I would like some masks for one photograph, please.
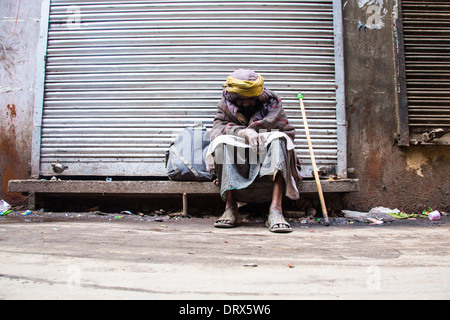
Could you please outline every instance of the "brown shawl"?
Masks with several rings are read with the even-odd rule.
[[[281,98],[275,93],[265,89],[264,99],[256,101],[260,108],[251,116],[251,118],[247,120],[232,101],[226,100],[225,95],[222,98],[217,107],[217,114],[214,120],[213,127],[211,133],[211,141],[215,138],[223,134],[232,134],[237,135],[239,131],[247,128],[251,128],[258,132],[261,130],[264,132],[269,132],[273,130],[284,132],[286,134],[294,141],[295,135],[295,128],[289,124],[287,117],[283,108]]]
[[[266,89],[261,97],[258,97],[257,105],[261,107],[247,120],[234,103],[226,99],[226,91],[217,107],[217,114],[214,120],[213,127],[211,131],[211,141],[217,137],[224,134],[233,135],[237,135],[239,131],[247,128],[251,128],[258,132],[270,132],[273,130],[284,132],[294,143],[295,135],[295,128],[289,124],[287,117],[283,108],[281,98],[275,93]],[[290,164],[290,171],[297,184],[302,180],[300,171],[301,167],[300,163],[295,151],[289,153],[291,157]]]

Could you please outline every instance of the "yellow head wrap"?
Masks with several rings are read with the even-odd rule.
[[[259,74],[258,77],[255,81],[248,81],[236,79],[230,76],[227,77],[227,82],[223,86],[227,91],[231,93],[235,93],[247,97],[251,97],[260,96],[264,91],[264,78]]]

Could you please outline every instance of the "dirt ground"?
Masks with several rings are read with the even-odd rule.
[[[325,226],[316,220],[290,219],[294,232],[287,234],[272,234],[265,228],[263,219],[245,218],[243,226],[235,229],[217,229],[213,227],[214,216],[184,218],[165,215],[143,216],[120,214],[66,213],[34,213],[25,217],[18,213],[0,218],[0,299],[181,299],[205,300],[218,299],[237,300],[367,299],[450,299],[449,218],[445,217],[437,222],[421,219],[374,225],[353,222],[333,217],[331,226]]]

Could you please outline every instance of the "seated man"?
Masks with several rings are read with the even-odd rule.
[[[231,74],[224,85],[223,96],[219,104],[211,133],[210,157],[213,157],[212,165],[215,169],[221,189],[221,195],[226,203],[226,209],[223,215],[215,222],[215,227],[222,228],[236,227],[242,222],[238,210],[238,202],[260,202],[271,201],[267,225],[271,232],[291,232],[292,228],[284,218],[282,208],[282,199],[284,194],[293,199],[300,198],[296,183],[301,182],[300,165],[296,155],[294,146],[295,130],[289,123],[282,106],[280,97],[275,93],[264,88],[264,78],[250,70],[239,69]],[[272,180],[273,188],[261,187],[263,180]]]

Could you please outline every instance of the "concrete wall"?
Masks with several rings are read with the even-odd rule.
[[[347,115],[349,132],[348,145],[349,166],[356,169],[355,177],[360,180],[360,192],[346,196],[344,202],[349,209],[367,210],[372,207],[382,205],[390,207],[397,207],[406,211],[418,211],[427,206],[442,210],[450,210],[450,146],[422,146],[401,148],[394,144],[394,137],[398,133],[395,59],[393,23],[396,2],[392,0],[371,1],[359,0],[344,1],[344,45],[345,55]]]
[[[349,131],[348,146],[349,167],[356,168],[353,177],[360,179],[360,192],[349,194],[343,198],[344,207],[355,210],[367,210],[375,206],[397,207],[408,212],[421,210],[426,206],[450,212],[450,147],[413,147],[401,148],[394,144],[394,136],[398,133],[393,31],[394,0],[343,0],[347,114]],[[36,50],[39,37],[39,25],[41,0],[0,0],[0,70],[1,74],[0,91],[0,175],[2,183],[0,198],[15,204],[25,203],[25,198],[19,194],[8,194],[7,183],[10,179],[24,179],[30,176],[30,167],[35,74],[36,70]]]
[[[36,52],[39,36],[39,26],[41,11],[41,0],[0,0],[0,177],[1,183],[0,198],[7,200],[12,204],[21,203],[26,199],[19,194],[7,194],[7,184],[10,179],[30,178],[30,167],[34,96],[34,89],[36,69]]]

